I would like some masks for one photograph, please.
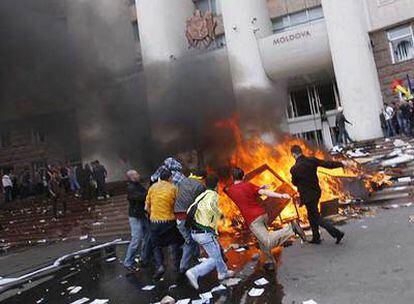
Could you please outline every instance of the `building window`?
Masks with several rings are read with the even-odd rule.
[[[1,133],[0,143],[2,148],[6,148],[11,146],[11,135],[10,131],[6,131]]]
[[[46,140],[46,136],[44,131],[40,128],[35,128],[33,129],[32,130],[32,143],[35,144],[44,143]]]
[[[292,119],[300,117],[313,115],[315,117],[321,114],[321,105],[325,111],[335,110],[340,104],[338,95],[336,89],[335,83],[327,83],[329,84],[315,85],[309,86],[303,89],[295,90],[290,93],[290,98],[289,103],[287,109],[287,115],[289,119]]]
[[[311,131],[302,133],[295,134],[293,135],[297,138],[303,139],[317,146],[322,145],[323,141],[322,131],[320,130],[313,130],[315,131]]]
[[[316,7],[297,12],[276,18],[272,19],[273,29],[274,33],[291,29],[304,24],[309,24],[315,21],[320,20],[324,18],[322,6]]]
[[[412,59],[414,58],[414,41],[412,28],[409,24],[392,29],[387,32],[392,58],[392,63],[397,63]]]
[[[221,15],[221,5],[220,1],[222,0],[194,0],[195,5],[197,9],[199,9],[202,13],[206,13],[208,11],[212,12],[212,14],[216,16]]]

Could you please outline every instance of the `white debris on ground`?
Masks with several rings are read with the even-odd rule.
[[[261,296],[264,292],[264,289],[262,288],[257,288],[253,287],[248,293],[249,296],[253,297],[257,297]]]
[[[71,304],[83,304],[87,302],[89,302],[89,300],[91,299],[84,297],[82,298],[70,303]]]
[[[222,284],[228,287],[230,287],[235,286],[239,284],[241,280],[240,278],[230,278],[228,279],[227,279],[223,281],[222,280]]]
[[[157,286],[153,285],[146,285],[148,286],[143,286],[145,287],[141,288],[141,290],[146,291],[151,291],[152,290]]]
[[[319,304],[317,302],[312,299],[305,301],[303,301],[303,304]]]
[[[82,287],[80,286],[71,286],[66,289],[69,291],[69,294],[75,294],[79,292],[81,289],[82,291]]]
[[[270,283],[269,282],[269,281],[264,278],[263,278],[256,280],[254,283],[258,286],[264,286]]]
[[[112,262],[116,260],[116,257],[109,257],[111,258],[107,258],[106,261],[107,262]]]

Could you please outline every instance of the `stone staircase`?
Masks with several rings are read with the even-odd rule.
[[[30,200],[14,202],[9,205],[3,205],[0,211],[0,250],[7,250],[11,248],[62,241],[69,239],[74,239],[86,236],[92,240],[96,237],[111,236],[121,237],[130,234],[129,230],[126,195],[118,191],[111,191],[115,195],[106,200],[96,201],[84,201],[80,198],[70,197],[67,200],[67,212],[65,216],[61,215],[55,220],[53,216],[52,204],[47,200]]]

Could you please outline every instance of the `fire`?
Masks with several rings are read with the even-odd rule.
[[[271,189],[287,192],[292,195],[296,195],[296,189],[291,182],[290,168],[294,165],[295,161],[290,151],[291,147],[295,145],[299,145],[307,156],[314,156],[322,159],[326,159],[327,155],[324,151],[311,147],[302,140],[286,135],[280,143],[273,145],[267,143],[259,137],[255,137],[248,139],[244,139],[236,119],[234,118],[216,124],[216,128],[230,128],[235,138],[236,146],[230,160],[230,165],[240,167],[247,173],[254,170],[259,167],[267,164],[278,175],[278,179],[271,172],[266,171],[258,175],[250,181],[258,185],[271,185]],[[353,177],[360,175],[360,169],[356,167],[344,170],[343,168],[333,170],[321,169],[318,174],[322,191],[321,201],[346,198],[349,194],[343,192],[340,180],[334,177],[339,176]],[[222,190],[226,183],[222,181],[220,196],[220,207],[226,218],[225,223],[221,229],[227,231],[232,227],[240,225],[242,221],[240,213],[237,207],[226,195]],[[287,220],[299,216],[301,219],[306,221],[306,213],[303,206],[295,208],[292,200],[282,212],[279,219]]]

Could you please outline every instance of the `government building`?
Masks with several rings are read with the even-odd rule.
[[[367,140],[383,136],[380,121],[380,113],[384,104],[399,99],[391,90],[391,82],[397,78],[414,81],[414,0],[92,0],[1,0],[0,5],[1,30],[0,135],[0,169],[29,170],[33,173],[48,163],[57,164],[87,162],[99,159],[110,170],[112,179],[122,179],[127,168],[136,167],[149,172],[166,156],[189,152],[209,165],[209,159],[224,157],[230,139],[217,127],[217,122],[237,116],[245,136],[258,135],[272,143],[278,139],[271,137],[283,131],[322,146],[331,147],[335,141],[333,131],[336,109],[342,105],[346,117],[353,125],[347,125],[351,137],[357,140]]]
[[[354,124],[348,127],[351,137],[357,140],[366,140],[381,137],[380,113],[384,103],[399,99],[391,91],[391,83],[394,78],[414,79],[414,52],[413,39],[414,1],[406,0],[136,0],[136,5],[140,44],[144,69],[152,65],[162,63],[174,65],[190,56],[211,56],[210,52],[222,52],[228,65],[236,103],[240,103],[246,90],[266,90],[272,87],[277,87],[273,102],[266,103],[266,107],[282,107],[278,120],[285,131],[320,144],[332,145],[331,132],[323,129],[333,127],[337,107],[342,105],[346,118]],[[212,13],[216,22],[214,40],[206,47],[197,52],[189,44],[185,29],[195,10],[200,10],[202,15]],[[328,119],[326,124],[321,123],[321,108],[325,109]],[[260,105],[250,102],[251,109]],[[151,110],[151,97],[148,101]]]

